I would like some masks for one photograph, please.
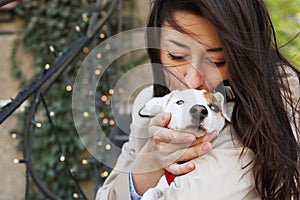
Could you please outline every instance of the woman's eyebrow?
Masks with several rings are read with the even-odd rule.
[[[188,49],[190,48],[186,45],[177,41],[171,39],[167,41],[170,42],[180,47],[186,48]],[[221,47],[212,47],[214,48],[209,48],[205,50],[208,52],[218,52],[223,51],[223,48]]]
[[[212,48],[206,49],[206,51],[211,52],[218,52],[223,51],[223,48],[221,47],[215,47],[217,48]]]

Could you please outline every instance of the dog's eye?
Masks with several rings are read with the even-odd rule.
[[[179,100],[175,103],[178,105],[181,105],[185,102],[183,100]]]
[[[215,104],[211,104],[210,107],[212,111],[216,112],[220,112],[220,110],[219,106]]]

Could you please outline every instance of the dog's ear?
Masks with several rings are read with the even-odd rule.
[[[224,112],[223,114],[226,120],[230,122],[231,122],[233,109],[235,104],[234,102],[227,102],[226,104],[225,102],[224,108]]]
[[[144,115],[153,116],[164,112],[164,109],[167,105],[169,101],[173,94],[173,92],[170,93],[162,97],[155,97],[149,100],[144,107],[140,112],[140,114]]]
[[[225,103],[224,100],[224,96],[219,92],[217,92],[213,94],[219,102],[221,106],[222,112],[222,114],[227,121],[231,122],[233,108],[234,106],[234,102],[229,102]]]

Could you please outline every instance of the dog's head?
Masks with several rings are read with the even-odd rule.
[[[153,98],[146,104],[142,112],[145,113],[145,112],[149,115],[155,115],[159,113],[166,112],[170,112],[172,115],[171,120],[168,127],[172,129],[179,130],[188,131],[194,133],[198,137],[211,132],[215,131],[219,132],[223,128],[225,124],[225,120],[230,121],[232,108],[224,107],[224,98],[222,94],[218,92],[212,94],[205,90],[186,89],[188,90],[177,91],[179,90],[173,91],[163,97],[159,97]]]

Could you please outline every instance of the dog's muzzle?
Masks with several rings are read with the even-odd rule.
[[[192,123],[195,125],[199,125],[208,115],[208,111],[206,107],[202,105],[196,104],[198,105],[194,105],[190,110],[191,111],[189,111],[192,118]]]

